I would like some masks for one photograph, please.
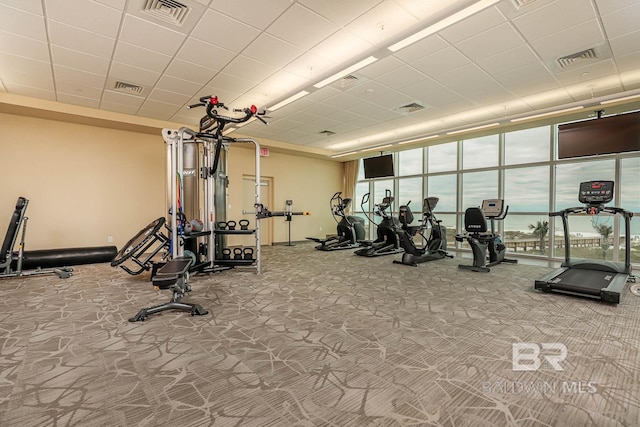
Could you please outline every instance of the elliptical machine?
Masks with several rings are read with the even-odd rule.
[[[404,250],[399,246],[399,238],[397,231],[400,227],[399,221],[387,212],[394,200],[391,195],[391,191],[387,189],[382,202],[375,205],[374,215],[380,216],[383,220],[378,224],[376,224],[377,229],[377,238],[372,241],[365,241],[361,242],[365,247],[354,252],[358,256],[373,257],[400,253]],[[361,204],[363,212],[366,212],[364,206],[369,200],[370,193],[366,193],[363,197]],[[367,217],[372,224],[376,223],[371,218]]]
[[[442,221],[437,219],[433,211],[439,201],[439,197],[426,197],[423,202],[423,208],[422,223],[418,226],[411,226],[414,216],[409,206],[411,201],[399,208],[399,219],[402,226],[398,233],[400,244],[404,250],[401,261],[393,260],[394,263],[412,266],[417,266],[417,264],[446,258],[454,258],[447,251],[446,227],[440,224]],[[415,235],[420,235],[425,242],[424,247],[420,248],[416,247],[414,240]],[[427,239],[423,233],[429,228],[431,229],[430,235]]]
[[[327,251],[347,249],[352,249],[360,246],[359,241],[365,238],[364,219],[355,216],[347,215],[346,211],[351,203],[351,198],[342,199],[341,192],[336,192],[330,200],[331,212],[333,217],[337,224],[337,235],[326,239],[307,237],[307,239],[321,244],[314,248],[320,250]]]
[[[517,260],[509,259],[505,258],[506,250],[506,246],[503,244],[499,234],[495,230],[495,220],[502,220],[507,216],[508,210],[508,206],[505,208],[503,199],[489,199],[483,200],[482,208],[474,207],[468,208],[465,212],[464,220],[466,233],[455,235],[456,241],[462,242],[466,239],[471,247],[473,254],[473,265],[459,265],[459,269],[465,269],[478,272],[489,272],[491,267],[502,262],[511,263],[517,263]],[[491,222],[490,232],[487,228],[487,218]]]

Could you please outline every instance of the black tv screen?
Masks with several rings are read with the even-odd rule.
[[[390,177],[394,176],[393,161],[393,157],[392,153],[387,155],[382,155],[377,157],[367,158],[363,159],[364,171],[365,175],[365,179],[386,177]]]
[[[636,112],[579,122],[558,125],[558,159],[627,152],[640,150],[640,112]]]

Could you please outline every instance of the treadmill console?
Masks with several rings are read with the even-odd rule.
[[[499,217],[503,214],[504,206],[503,199],[484,199],[482,205],[482,210],[486,218],[495,218]]]
[[[591,205],[603,205],[612,201],[613,199],[614,181],[589,181],[580,183],[579,199],[580,203]]]

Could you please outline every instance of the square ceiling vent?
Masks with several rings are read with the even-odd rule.
[[[127,4],[127,13],[147,21],[187,34],[193,29],[204,12],[207,7],[197,0],[130,0]]]
[[[422,105],[414,102],[397,108],[398,111],[405,113],[410,113],[424,109],[425,107]]]

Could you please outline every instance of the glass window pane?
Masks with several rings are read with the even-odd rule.
[[[492,170],[490,171],[476,172],[463,174],[463,185],[462,189],[463,193],[463,200],[462,209],[463,211],[470,207],[481,206],[484,199],[494,199],[498,197],[498,170]]]
[[[437,212],[456,212],[457,188],[457,174],[447,174],[445,175],[428,176],[428,194],[424,197],[438,197],[439,201],[435,210]]]
[[[605,160],[558,164],[556,167],[556,197],[555,210],[559,210],[570,207],[581,206],[578,200],[579,184],[582,182],[594,180],[614,180],[614,173],[615,163],[613,159]]]
[[[423,152],[422,148],[399,152],[398,155],[399,159],[398,174],[399,176],[414,175],[422,174],[423,156]]]
[[[363,159],[361,159],[359,160],[358,173],[357,180],[360,181],[365,179],[364,170]]]
[[[498,165],[498,157],[499,149],[498,147],[499,135],[496,134],[464,141],[462,145],[463,157],[463,169],[482,168],[496,166]]]
[[[572,259],[577,258],[588,259],[613,260],[613,233],[615,216],[607,215],[579,216],[570,214],[568,223],[570,239],[570,256]],[[557,257],[564,257],[564,235],[562,221],[559,217],[555,217],[556,246],[553,253]]]
[[[386,195],[386,190],[390,191],[393,197],[393,179],[388,180],[382,180],[374,181],[374,190],[372,198],[370,199],[370,203],[371,209],[373,209],[373,205],[381,203]],[[391,207],[391,209],[395,209],[395,202]]]
[[[362,211],[361,204],[362,199],[365,194],[369,192],[369,182],[360,182],[356,184],[354,199],[352,202],[352,206],[351,211],[355,212],[356,211]],[[364,209],[368,211],[369,207],[369,201],[364,205]]]
[[[621,164],[621,181],[616,190],[620,196],[620,207],[635,212],[640,212],[640,157],[630,158],[622,159]]]
[[[421,209],[422,205],[422,177],[417,178],[407,178],[398,180],[399,189],[398,192],[398,196],[394,205],[394,211],[397,211],[400,205],[405,205],[411,201],[411,206],[412,210],[417,207],[417,209]]]
[[[540,166],[538,167],[522,168],[505,170],[504,192],[505,204],[509,206],[509,212],[549,212],[549,166]]]
[[[450,143],[436,145],[428,147],[428,173],[451,171],[457,170],[457,142],[452,142]]]
[[[550,126],[541,127],[505,133],[505,165],[546,161],[550,161],[550,140],[551,130]]]
[[[514,215],[508,214],[504,221],[503,241],[509,252],[513,252],[519,254],[546,255],[550,253],[549,249],[550,223],[548,215]]]

